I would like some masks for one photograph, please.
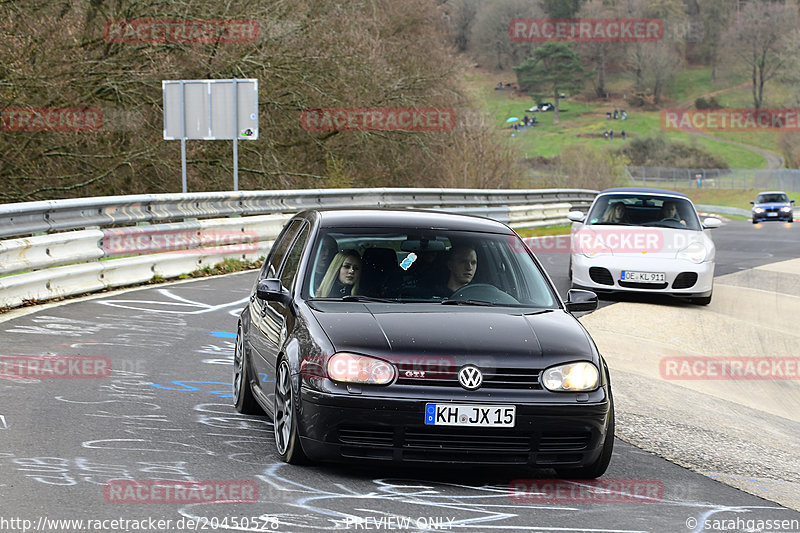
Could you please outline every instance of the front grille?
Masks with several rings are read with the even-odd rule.
[[[697,273],[693,272],[683,272],[677,275],[672,285],[672,289],[683,289],[692,287],[696,282],[698,277]]]
[[[583,433],[570,435],[544,435],[540,438],[537,459],[537,464],[542,465],[566,465],[579,463],[582,459],[591,441],[591,434],[587,432]]]
[[[343,444],[361,446],[392,446],[394,441],[394,430],[390,428],[340,428],[339,433],[339,442]]]
[[[627,288],[635,288],[653,290],[658,290],[667,288],[668,284],[666,282],[662,283],[645,283],[637,282],[619,281],[619,286]]]
[[[484,377],[480,389],[516,389],[541,390],[541,385],[539,381],[541,370],[525,368],[479,368]],[[398,376],[397,383],[402,385],[429,386],[460,387],[457,377],[459,367],[451,366],[445,366],[432,370],[420,370],[419,366],[400,363],[398,367]]]
[[[349,426],[339,429],[338,439],[342,456],[352,458],[391,460],[401,458],[406,461],[440,463],[527,464],[531,464],[532,454],[536,454],[535,463],[542,466],[571,465],[580,463],[591,443],[591,432],[564,434],[549,434],[523,433],[516,429],[415,426],[393,428],[362,426]]]
[[[614,282],[613,278],[609,270],[605,268],[601,267],[590,267],[589,272],[590,278],[596,283],[605,285],[609,285],[613,286]]]
[[[353,427],[341,428],[338,435],[338,440],[341,445],[340,452],[343,457],[354,458],[389,460],[393,459],[394,435],[394,430],[390,428],[386,428],[374,427],[370,428],[364,427],[361,428]]]
[[[429,462],[453,461],[469,463],[527,464],[532,450],[531,435],[515,433],[511,431],[477,431],[471,428],[431,428],[421,429],[407,429],[403,443],[403,458],[407,460]]]

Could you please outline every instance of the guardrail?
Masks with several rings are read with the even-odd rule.
[[[168,279],[232,258],[254,261],[265,256],[286,220],[298,211],[309,208],[404,207],[426,208],[479,215],[499,220],[517,229],[565,222],[568,210],[587,208],[598,191],[577,189],[503,190],[382,188],[284,191],[225,192],[104,197],[0,205],[0,238],[13,237],[0,242],[0,309],[16,307],[28,303],[145,282],[156,276]]]
[[[791,192],[800,192],[800,170],[796,169],[721,169],[687,168],[643,167],[631,167],[626,169],[630,178],[636,185],[669,188],[711,188],[734,189],[777,190]],[[696,181],[699,175],[701,182]]]

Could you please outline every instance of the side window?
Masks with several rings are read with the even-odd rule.
[[[273,244],[269,254],[262,267],[259,277],[260,279],[277,277],[277,273],[286,255],[288,249],[295,237],[302,227],[303,220],[293,220],[290,225],[286,227]]]
[[[292,289],[294,279],[297,272],[301,257],[307,242],[309,231],[308,226],[306,225],[292,247],[288,254],[282,270],[280,276],[281,283],[284,288]]]

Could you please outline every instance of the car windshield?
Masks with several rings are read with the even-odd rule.
[[[785,203],[789,201],[788,196],[784,193],[768,193],[764,194],[760,194],[757,196],[756,203]]]
[[[586,219],[586,225],[615,225],[661,227],[689,230],[701,230],[701,225],[693,205],[687,199],[675,197],[642,193],[602,194],[595,201]]]
[[[338,229],[322,230],[314,244],[305,276],[302,294],[304,298],[351,301],[416,302],[456,305],[486,305],[556,309],[558,303],[550,284],[520,239],[514,236],[474,232],[435,230],[366,230],[362,228]]]

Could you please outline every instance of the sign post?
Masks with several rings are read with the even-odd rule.
[[[238,139],[258,140],[258,79],[229,79],[227,80],[190,80],[162,81],[164,129],[163,139],[168,140],[181,140],[182,176],[182,191],[187,193],[186,162],[186,141],[190,139],[197,140],[233,140],[233,190],[238,191]]]

